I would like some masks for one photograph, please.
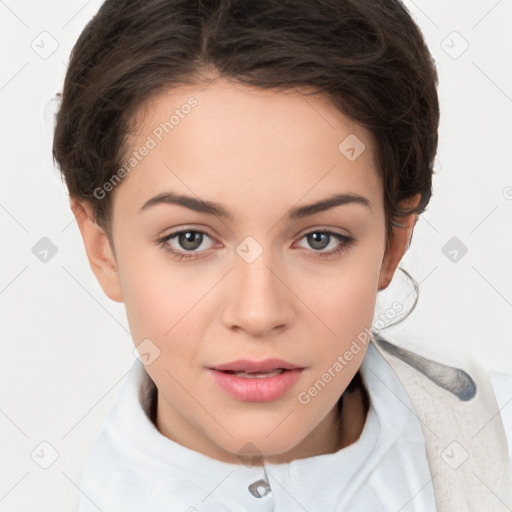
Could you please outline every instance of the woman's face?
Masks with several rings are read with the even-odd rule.
[[[367,347],[357,337],[371,328],[385,246],[385,223],[382,186],[374,163],[373,146],[368,134],[319,97],[250,88],[220,79],[206,87],[182,87],[154,98],[141,118],[140,131],[130,139],[130,153],[138,162],[113,191],[113,236],[120,295],[111,298],[124,301],[134,343],[145,355],[146,369],[158,388],[158,429],[179,443],[220,460],[239,462],[236,454],[249,448],[267,460],[277,462],[322,452],[336,423],[336,402],[360,366]],[[278,376],[233,375],[211,368],[244,359],[258,363],[276,357],[299,369],[286,371]],[[333,197],[349,195],[348,201],[333,201]],[[175,196],[187,196],[180,205]],[[282,367],[284,363],[270,363],[270,367]]]

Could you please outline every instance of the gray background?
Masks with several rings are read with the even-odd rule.
[[[69,54],[81,30],[98,9],[102,2],[0,0],[0,44],[3,50],[0,71],[0,139],[2,159],[0,177],[0,231],[2,235],[0,275],[0,324],[2,340],[0,367],[0,511],[66,511],[76,509],[79,475],[96,435],[120,388],[119,384],[134,361],[133,347],[123,307],[105,297],[88,264],[80,235],[68,205],[67,194],[51,158],[53,96],[61,89]],[[443,347],[452,346],[471,353],[489,369],[512,372],[512,158],[511,154],[512,116],[512,0],[418,0],[405,2],[425,35],[440,73],[441,127],[433,198],[427,211],[417,223],[412,245],[401,264],[420,282],[420,300],[413,314],[399,326],[383,330],[381,334],[397,343],[442,358]],[[410,288],[399,272],[390,288],[379,295],[378,304],[381,309],[407,295]]]

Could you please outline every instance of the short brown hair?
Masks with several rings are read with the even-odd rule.
[[[126,142],[137,112],[152,95],[178,85],[193,85],[203,80],[206,71],[255,87],[282,90],[305,86],[327,96],[335,108],[369,130],[376,144],[375,153],[383,185],[387,243],[392,229],[405,214],[423,212],[431,199],[433,166],[438,140],[439,108],[437,92],[438,77],[434,62],[419,29],[404,6],[397,0],[107,0],[82,32],[72,51],[56,121],[53,156],[58,163],[71,197],[91,201],[96,221],[110,233],[111,197],[99,199],[93,193],[111,178],[121,166]],[[422,197],[416,209],[400,209],[399,202],[417,194]]]

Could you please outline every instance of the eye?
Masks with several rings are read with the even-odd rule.
[[[157,240],[158,244],[173,257],[180,260],[197,257],[195,253],[204,252],[197,250],[200,248],[207,249],[212,247],[204,247],[204,243],[206,239],[213,239],[205,232],[200,230],[190,229],[186,229],[177,231]],[[191,253],[193,254],[187,254],[187,252]]]
[[[325,230],[316,230],[305,234],[301,239],[306,239],[307,243],[312,247],[319,257],[334,257],[352,246],[355,240],[351,237],[333,231]],[[330,246],[331,246],[331,250],[327,251],[321,251]]]
[[[199,253],[203,252],[208,249],[212,248],[213,244],[204,243],[208,240],[214,239],[205,231],[190,228],[176,231],[157,240],[158,245],[160,246],[174,258],[180,261],[197,258]],[[316,256],[323,258],[335,257],[351,247],[356,239],[333,231],[325,230],[315,230],[303,235],[300,240],[306,239]],[[331,250],[325,251],[329,246],[331,246]]]

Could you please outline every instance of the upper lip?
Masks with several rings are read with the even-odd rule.
[[[280,368],[289,369],[304,368],[281,359],[273,358],[259,361],[243,360],[238,360],[210,367],[212,369],[220,371],[240,371],[255,372],[266,371]]]

